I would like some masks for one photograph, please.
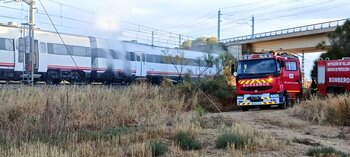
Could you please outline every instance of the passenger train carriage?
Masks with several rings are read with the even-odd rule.
[[[204,58],[208,57],[207,53],[178,49],[172,49],[125,41],[121,42],[111,41],[94,37],[84,36],[61,33],[62,41],[57,33],[41,30],[35,30],[34,53],[34,59],[33,61],[36,81],[40,80],[52,84],[57,84],[64,80],[71,82],[95,82],[95,81],[107,83],[118,82],[125,82],[137,79],[148,79],[155,83],[159,83],[165,76],[175,80],[179,78],[179,74],[190,74],[192,77],[213,75],[217,73],[217,68],[213,65],[209,65],[205,64]],[[25,72],[31,70],[30,55],[26,50],[29,45],[25,43],[25,38],[21,38],[21,30],[18,26],[4,25],[0,25],[0,80],[20,80],[28,76]],[[173,64],[169,60],[169,56],[175,56],[180,54],[184,57],[181,63]],[[217,53],[212,56],[218,57]]]

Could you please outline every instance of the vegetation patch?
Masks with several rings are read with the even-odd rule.
[[[233,133],[226,133],[221,135],[217,138],[217,139],[215,143],[216,144],[216,148],[221,149],[223,149],[229,147],[233,147],[237,149],[239,149],[243,148],[246,142],[246,138],[245,140],[242,136],[237,135]]]
[[[174,137],[174,142],[183,150],[196,150],[200,149],[200,144],[195,137],[195,136],[189,133],[181,131],[180,131],[176,133]]]
[[[308,156],[321,157],[345,157],[350,156],[344,153],[345,152],[338,151],[331,147],[317,147],[315,148],[310,148],[307,153]]]
[[[170,139],[173,133],[167,133],[165,129],[170,128],[174,129],[183,125],[188,122],[183,120],[184,115],[188,114],[198,108],[197,94],[196,92],[184,94],[170,88],[142,83],[120,88],[104,86],[38,86],[34,87],[22,86],[15,88],[8,87],[0,89],[0,156],[27,156],[29,151],[34,153],[29,154],[29,156],[70,156],[109,156],[114,156],[117,154],[121,156],[149,156],[163,153],[163,149],[166,144],[158,142],[149,142],[150,139]],[[205,114],[205,110],[199,109],[198,114]],[[195,148],[194,144],[191,144],[191,149]],[[43,150],[38,148],[50,148]],[[42,151],[41,154],[36,151]],[[151,146],[155,149],[152,151]]]
[[[350,97],[349,93],[344,95],[336,95],[338,96],[330,95],[327,98],[313,97],[311,99],[304,102],[300,105],[296,106],[291,110],[293,115],[300,117],[303,119],[320,124],[329,124],[343,126],[350,126]]]
[[[237,123],[231,128],[224,128],[223,132],[216,140],[216,148],[220,149],[229,147],[231,148],[249,152],[262,151],[266,150],[267,151],[276,150],[283,146],[285,143],[277,140],[274,136],[268,135],[267,135],[248,125],[244,124]]]
[[[160,156],[165,154],[167,150],[167,146],[160,140],[153,140],[150,142],[150,146],[152,151],[152,155],[155,156]]]

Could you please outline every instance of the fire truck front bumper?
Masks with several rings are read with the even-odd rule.
[[[257,106],[272,105],[276,105],[280,104],[284,101],[283,99],[283,95],[281,94],[275,94],[265,93],[263,94],[250,94],[238,95],[237,98],[237,105],[240,106]]]

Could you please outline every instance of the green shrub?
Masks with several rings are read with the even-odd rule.
[[[319,147],[315,148],[312,148],[308,150],[307,154],[308,156],[323,157],[331,156],[334,157],[345,157],[349,156],[344,153],[345,152],[338,151],[331,147]]]
[[[199,117],[201,117],[205,115],[206,113],[207,115],[207,113],[206,109],[201,106],[200,106],[196,108],[196,112]]]
[[[239,135],[232,133],[225,133],[221,135],[217,138],[217,139],[215,143],[216,144],[216,148],[221,149],[227,148],[229,146],[235,145],[233,146],[237,149],[243,148],[244,147],[246,143],[246,139],[243,137]]]
[[[188,93],[194,93],[198,92],[200,96],[200,101],[197,103],[207,111],[212,112],[218,112],[217,106],[221,111],[230,111],[236,108],[235,101],[234,102],[235,96],[235,91],[233,87],[228,84],[226,79],[222,76],[218,76],[216,77],[210,77],[202,78],[198,80],[191,82],[185,81],[176,86],[176,88],[180,93],[184,93],[188,96]],[[215,105],[212,104],[214,101]]]
[[[200,143],[196,140],[194,136],[188,133],[180,131],[181,132],[176,133],[175,137],[174,135],[174,140],[176,144],[180,146],[182,150],[196,150],[200,149]]]
[[[154,140],[150,142],[150,146],[152,151],[152,155],[155,156],[157,156],[164,155],[167,150],[167,147],[166,146],[162,141],[158,140]]]

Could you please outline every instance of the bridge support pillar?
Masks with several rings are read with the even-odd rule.
[[[232,54],[236,59],[239,59],[241,55],[246,53],[250,53],[254,52],[252,50],[252,45],[250,44],[239,44],[237,45],[233,45],[227,46],[227,48],[228,52]]]
[[[236,59],[237,59],[241,58],[239,57],[242,56],[242,45],[232,45],[227,47],[228,53],[232,54]]]

